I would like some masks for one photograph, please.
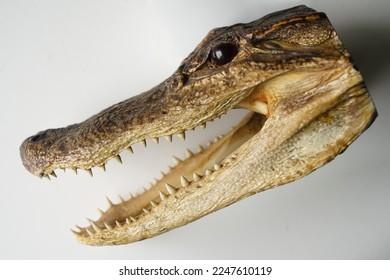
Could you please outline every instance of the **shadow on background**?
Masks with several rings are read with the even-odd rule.
[[[345,45],[353,57],[355,63],[362,74],[369,89],[378,83],[381,78],[385,75],[390,68],[390,37],[387,35],[390,34],[390,27],[386,26],[355,26],[349,29],[343,28],[336,29],[341,40]],[[376,92],[371,92],[374,97]]]

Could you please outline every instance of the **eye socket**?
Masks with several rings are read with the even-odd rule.
[[[238,53],[238,49],[237,46],[231,43],[222,43],[212,48],[211,51],[210,56],[211,54],[211,59],[216,65],[220,66],[228,63],[231,62]]]

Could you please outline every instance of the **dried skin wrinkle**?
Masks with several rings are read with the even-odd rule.
[[[55,176],[55,169],[86,169],[92,176],[94,167],[105,167],[106,161],[115,158],[121,162],[119,153],[126,149],[133,153],[132,145],[139,143],[147,148],[147,138],[159,144],[161,136],[173,143],[173,134],[185,141],[186,131],[199,127],[205,127],[207,123],[235,108],[246,108],[251,112],[230,131],[199,148],[196,152],[188,150],[185,159],[173,158],[175,165],[149,188],[140,194],[115,204],[109,200],[109,208],[95,221],[90,220],[90,226],[84,228],[80,227],[74,233],[80,242],[91,245],[110,245],[130,243],[154,236],[186,224],[253,194],[299,179],[327,163],[344,150],[372,123],[376,116],[376,110],[360,74],[351,63],[351,58],[325,15],[305,6],[299,6],[274,13],[249,23],[213,29],[188,57],[181,64],[174,74],[159,85],[148,91],[114,105],[80,123],[61,128],[43,131],[25,140],[20,149],[23,164],[30,173],[43,177]]]

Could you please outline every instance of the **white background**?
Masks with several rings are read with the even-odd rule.
[[[364,1],[289,1],[277,0],[229,1],[223,0],[165,1],[40,1],[0,0],[0,228],[0,259],[215,259],[390,259],[390,167],[389,130],[390,20],[387,16],[390,9],[388,0]],[[225,131],[242,116],[243,112],[234,112],[203,130],[188,134],[188,140],[183,142],[175,138],[172,145],[162,139],[160,146],[149,142],[149,148],[135,147],[135,155],[124,154],[124,164],[109,162],[106,174],[96,168],[92,179],[85,171],[78,174],[57,172],[59,178],[51,181],[35,178],[23,168],[19,155],[19,146],[24,139],[41,130],[63,126],[81,121],[115,103],[149,89],[169,76],[212,28],[256,19],[274,11],[294,6],[302,3],[326,13],[361,70],[379,111],[379,118],[348,150],[329,164],[305,178],[291,184],[253,196],[186,226],[149,240],[123,246],[101,248],[84,246],[76,242],[69,230],[75,224],[86,225],[85,217],[98,218],[97,208],[106,209],[105,195],[118,202],[117,195],[127,196],[129,191],[136,192],[149,184],[171,161],[171,154],[183,157],[186,146],[193,149]]]

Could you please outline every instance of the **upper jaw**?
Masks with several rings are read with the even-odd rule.
[[[209,92],[194,92],[195,86],[189,85],[176,89],[166,85],[172,82],[168,79],[158,87],[139,95],[112,106],[88,119],[83,122],[62,128],[52,129],[40,132],[24,140],[20,148],[20,153],[23,163],[27,170],[40,177],[56,174],[52,172],[59,168],[66,169],[82,169],[89,170],[94,167],[104,166],[107,161],[116,156],[125,149],[131,149],[132,145],[151,139],[157,139],[165,136],[169,138],[176,134],[182,137],[187,130],[192,130],[224,114],[233,108],[251,92],[252,88],[236,92],[233,98],[218,98],[223,94],[214,88],[208,89],[214,93],[212,97]],[[209,95],[209,98],[198,97],[203,94]]]
[[[259,109],[248,104],[247,99],[258,85],[279,75],[292,71],[297,66],[293,64],[281,69],[267,70],[268,64],[241,61],[204,78],[183,78],[181,68],[168,79],[155,88],[114,105],[80,123],[61,128],[46,130],[28,138],[23,142],[20,148],[20,154],[24,165],[28,171],[41,177],[56,174],[52,172],[59,168],[80,169],[89,170],[94,167],[104,166],[109,159],[116,157],[119,153],[137,143],[165,136],[171,137],[176,134],[183,135],[187,130],[191,130],[221,116],[234,108],[246,108],[267,115],[266,107]],[[312,62],[299,64],[300,68],[311,67]]]

